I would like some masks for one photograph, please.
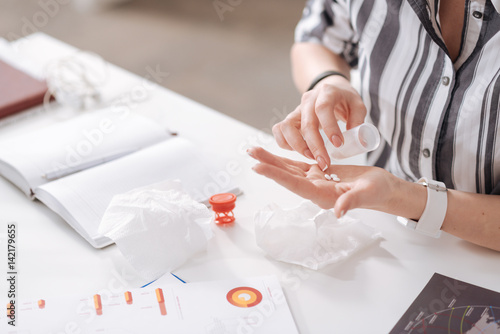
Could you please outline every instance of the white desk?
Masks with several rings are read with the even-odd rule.
[[[213,227],[216,236],[210,241],[207,253],[196,258],[175,271],[181,277],[191,282],[268,274],[276,274],[280,279],[300,333],[386,333],[392,328],[433,274],[437,272],[500,292],[500,254],[471,244],[444,233],[440,239],[429,238],[401,227],[392,216],[365,210],[354,210],[350,215],[361,218],[364,222],[382,231],[383,241],[356,255],[343,263],[315,271],[275,261],[267,257],[255,243],[253,217],[255,212],[273,201],[283,207],[293,207],[302,200],[271,181],[252,172],[250,168],[254,163],[245,153],[246,148],[255,145],[263,145],[279,153],[270,136],[160,87],[148,91],[148,98],[134,109],[158,120],[209,151],[223,148],[225,159],[234,161],[242,168],[235,181],[243,188],[245,194],[238,198],[235,211],[236,225],[230,228]],[[32,202],[19,190],[0,177],[1,226],[10,221],[18,222],[19,255],[17,259],[19,270],[18,292],[20,299],[78,293],[91,294],[101,291],[117,292],[129,287],[136,281],[120,258],[119,250],[114,245],[99,251],[93,248],[54,213],[38,202]],[[73,52],[72,48],[38,33],[19,45],[22,53],[42,63]],[[143,79],[111,65],[109,82],[103,89],[105,101],[121,93],[129,92],[140,85]],[[59,120],[57,112],[49,111],[6,125],[0,122],[0,139]],[[2,278],[0,285],[0,298],[5,298],[6,284]],[[221,92],[220,98],[232,98]],[[270,123],[275,120],[270,110]]]

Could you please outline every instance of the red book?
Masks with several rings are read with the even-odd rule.
[[[10,115],[41,104],[48,89],[47,84],[43,81],[38,80],[24,72],[0,60],[0,118]]]

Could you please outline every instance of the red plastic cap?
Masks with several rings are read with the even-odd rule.
[[[212,196],[209,200],[209,202],[212,206],[212,210],[216,213],[216,222],[220,224],[225,224],[234,222],[235,219],[232,211],[235,207],[236,196],[231,193],[223,193],[217,194]]]
[[[219,212],[231,211],[235,206],[234,204],[236,200],[236,196],[234,194],[230,193],[220,193],[222,194],[217,194],[212,196],[209,200],[209,202],[212,206],[214,211]]]

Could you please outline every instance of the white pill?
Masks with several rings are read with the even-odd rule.
[[[330,175],[326,174],[324,175],[327,180],[331,180],[332,179]]]
[[[336,177],[331,179],[336,182],[340,182],[341,181],[340,178]]]
[[[333,179],[339,177],[335,174],[330,174],[330,177]]]

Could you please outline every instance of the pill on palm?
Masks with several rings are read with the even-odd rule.
[[[331,176],[327,174],[324,175],[327,180],[332,180]]]

